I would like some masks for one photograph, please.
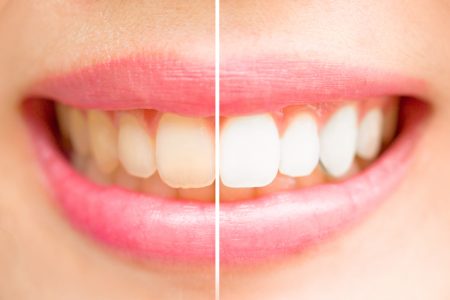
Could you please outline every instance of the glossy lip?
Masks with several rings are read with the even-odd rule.
[[[405,107],[404,124],[401,134],[387,151],[365,171],[342,183],[321,185],[298,191],[284,192],[251,201],[221,204],[220,223],[221,262],[225,264],[253,263],[298,252],[310,244],[315,243],[353,223],[383,200],[397,185],[405,173],[411,160],[413,147],[419,137],[427,109],[425,104],[414,101]],[[95,239],[137,257],[154,260],[194,263],[212,263],[214,256],[214,205],[210,203],[194,202],[164,199],[126,191],[119,188],[97,186],[74,171],[58,149],[46,121],[45,108],[31,100],[25,102],[24,111],[38,155],[55,197],[72,223]],[[52,98],[77,107],[107,109],[149,108],[193,115],[210,115],[211,79],[208,66],[204,69],[198,68],[195,77],[181,76],[180,90],[172,91],[177,84],[171,76],[173,62],[164,63],[150,59],[139,60],[134,58],[115,61],[43,81],[31,89],[30,96]],[[246,69],[252,64],[238,64],[233,74],[225,65],[221,86],[222,109],[225,114],[246,113],[269,110],[294,103],[294,99],[303,99],[304,103],[324,101],[352,96],[367,97],[381,95],[417,95],[424,92],[424,82],[388,74],[341,68],[335,65],[308,63],[298,63],[299,68],[282,73],[286,78],[296,73],[300,87],[295,87],[292,80],[284,85],[266,74],[276,74],[275,69]],[[126,78],[142,77],[141,81],[125,88],[132,81],[120,80],[121,73]],[[180,106],[174,98],[167,102],[161,100],[182,93]],[[312,83],[302,88],[300,83],[316,79],[317,84]],[[268,97],[255,97],[266,92],[274,98],[270,102]],[[143,79],[148,71],[155,79]],[[264,87],[257,91],[256,87],[264,82]],[[156,90],[155,94],[147,94],[152,88]],[[255,88],[253,95],[247,88]],[[120,92],[114,93],[117,84]],[[311,76],[303,79],[302,74]],[[188,96],[191,91],[194,97]]]

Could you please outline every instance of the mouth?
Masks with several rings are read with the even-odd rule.
[[[425,88],[423,81],[393,74],[327,64],[261,60],[224,65],[221,80],[220,163],[220,262],[227,264],[246,264],[296,254],[306,248],[340,232],[366,215],[393,192],[406,173],[429,110],[423,99]],[[214,74],[212,66],[164,59],[133,58],[118,60],[47,78],[33,86],[23,106],[35,148],[54,197],[72,224],[96,240],[135,257],[153,260],[195,263],[214,263],[215,146],[214,141]]]

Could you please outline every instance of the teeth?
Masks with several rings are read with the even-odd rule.
[[[282,174],[294,177],[305,176],[310,175],[316,167],[319,161],[319,140],[318,131],[315,119],[309,114],[304,113],[298,115],[292,120],[281,138],[281,150],[280,165],[279,169]]]
[[[386,112],[386,116],[384,120],[383,129],[383,141],[385,144],[389,144],[393,139],[397,131],[397,127],[399,110],[399,101],[397,100],[392,100],[392,103],[388,108]]]
[[[333,177],[342,180],[354,175],[364,169],[394,137],[397,129],[398,102],[393,101],[387,106],[384,97],[379,105],[367,111],[359,123],[359,108],[355,103],[348,103],[338,108],[325,121],[322,115],[327,114],[328,106],[288,107],[277,113],[266,113],[249,116],[221,117],[220,152],[220,199],[224,201],[238,201],[294,189],[298,189],[333,181]],[[215,161],[214,128],[210,118],[187,117],[151,110],[120,112],[82,111],[61,105],[56,105],[57,120],[60,127],[61,145],[75,168],[95,182],[104,185],[116,185],[126,189],[172,199],[179,198],[200,201],[210,201],[214,200]],[[372,106],[374,102],[370,101],[365,106]]]
[[[84,114],[79,110],[73,108],[68,110],[68,125],[67,123],[70,139],[74,148],[78,155],[82,156],[86,156],[89,151],[89,140],[87,126]]]
[[[59,127],[62,137],[67,138],[69,137],[69,124],[68,115],[70,108],[64,105],[60,104],[59,104],[55,106],[57,120],[58,120]]]
[[[147,127],[143,118],[131,113],[125,113],[120,116],[118,138],[118,154],[121,164],[128,173],[134,176],[144,178],[149,177],[156,171],[155,152],[154,140],[149,135]]]
[[[367,112],[360,124],[359,129],[357,147],[357,152],[358,156],[362,158],[367,160],[371,160],[375,158],[378,154],[381,147],[382,137],[383,115],[381,109],[373,109]]]
[[[215,155],[213,130],[204,119],[184,117],[172,114],[164,114],[160,120],[156,138],[156,160],[158,171],[163,181],[170,186],[176,188],[195,188],[204,187],[212,184],[215,174],[214,155]]]
[[[235,117],[228,119],[221,129],[221,156],[220,160],[221,168],[221,180],[225,186],[236,188],[245,187],[261,187],[270,184],[276,176],[278,171],[280,156],[280,145],[279,141],[278,130],[274,120],[268,113],[260,115],[241,117]]]
[[[347,105],[335,112],[322,129],[320,135],[320,159],[323,166],[330,175],[334,177],[340,177],[346,174],[352,166],[356,150],[357,132],[357,122],[358,116],[356,107],[352,105]]]
[[[104,173],[111,173],[118,166],[117,145],[117,132],[110,117],[106,113],[98,111],[88,111],[89,141],[91,147],[91,151],[99,169]]]

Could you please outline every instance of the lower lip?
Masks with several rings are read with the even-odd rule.
[[[426,105],[417,101],[410,101],[402,107],[404,113],[401,133],[387,151],[370,167],[356,176],[341,183],[321,185],[294,192],[279,193],[252,201],[220,204],[220,258],[222,263],[231,265],[255,263],[298,253],[306,247],[343,230],[369,212],[391,193],[401,180],[409,165],[413,148],[420,136],[427,113]],[[215,216],[214,203],[209,203],[169,200],[130,192],[119,188],[97,186],[74,171],[58,149],[46,119],[46,108],[40,101],[25,101],[24,111],[38,155],[55,198],[73,224],[96,240],[135,257],[164,262],[169,261],[184,263],[214,263]]]

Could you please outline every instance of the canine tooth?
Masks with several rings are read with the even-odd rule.
[[[214,155],[215,157],[214,138],[214,132],[205,119],[179,116],[174,114],[166,113],[160,118],[156,139],[156,162],[158,171],[163,181],[170,186],[176,188],[198,188],[208,186],[214,181],[215,172]]]
[[[334,113],[321,130],[320,137],[320,159],[323,166],[330,175],[334,177],[341,177],[349,170],[353,162],[356,150],[357,132],[358,134],[357,125],[358,114],[355,105],[346,105]]]
[[[117,131],[110,117],[105,112],[95,111],[89,111],[88,114],[89,141],[92,154],[100,170],[105,173],[112,173],[118,165],[117,144]]]
[[[280,145],[277,127],[272,117],[268,114],[262,114],[253,116],[233,117],[228,119],[221,128],[221,155],[220,159],[221,169],[221,180],[225,186],[236,188],[255,187],[260,187],[265,186],[271,183],[277,175],[278,171],[280,156]]]
[[[397,131],[398,120],[399,108],[399,101],[397,100],[392,100],[392,104],[391,102],[385,113],[385,115],[383,127],[383,143],[385,144],[389,144],[393,139]]]
[[[135,114],[129,113],[123,113],[119,119],[118,146],[118,157],[124,169],[133,176],[145,178],[151,176],[156,171],[155,152],[154,140],[153,140],[148,131],[144,120]]]
[[[310,115],[305,112],[294,117],[289,124],[281,138],[281,146],[280,165],[279,169],[282,174],[294,177],[305,176],[311,174],[316,167],[319,161],[319,149],[320,145],[317,125],[315,119]]]
[[[177,195],[177,190],[173,188],[170,187],[162,181],[158,174],[157,172],[149,178],[143,179],[141,182],[141,191],[148,194],[156,196],[158,196],[166,198],[175,198]]]
[[[367,112],[360,124],[359,128],[357,146],[357,155],[362,158],[367,160],[371,160],[375,158],[378,154],[381,147],[382,137],[383,115],[381,109],[376,108]]]
[[[72,108],[68,110],[68,127],[70,139],[74,149],[79,155],[84,156],[88,155],[89,149],[89,140],[86,119],[84,115],[81,111],[77,109]]]

